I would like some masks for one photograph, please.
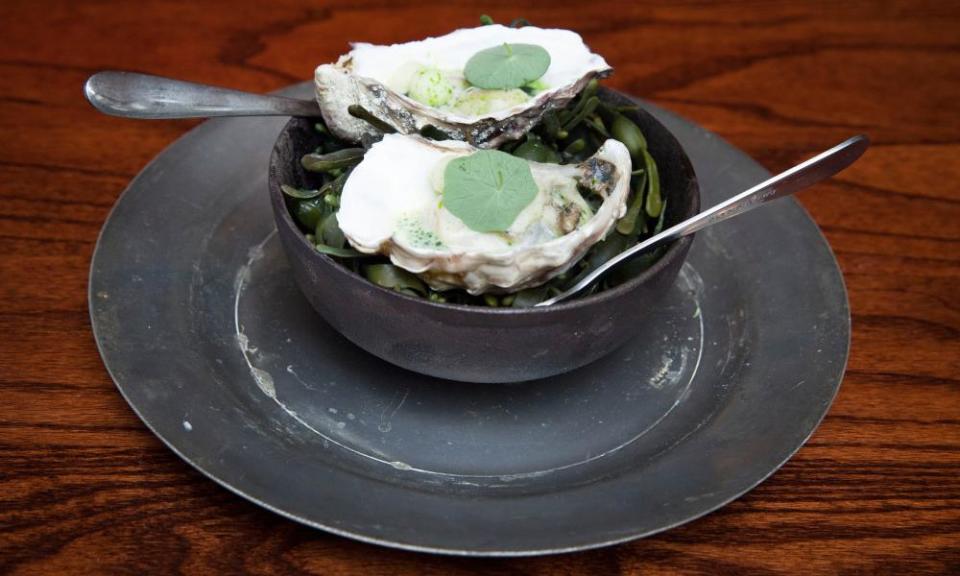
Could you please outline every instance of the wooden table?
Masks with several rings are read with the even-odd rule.
[[[960,162],[960,7],[956,2],[754,2],[739,4],[581,1],[532,4],[490,0],[479,7],[443,2],[270,2],[104,2],[5,0],[0,6],[0,424],[0,572],[19,574],[222,574],[240,572],[255,574],[433,574],[798,573],[853,572],[904,574],[960,573]],[[662,535],[619,547],[567,556],[517,560],[450,559],[383,549],[335,537],[287,521],[225,491],[183,463],[146,430],[117,392],[101,363],[91,334],[86,297],[88,266],[98,232],[114,200],[143,165],[196,122],[141,122],[99,116],[82,99],[82,80],[99,68],[133,69],[262,92],[307,79],[316,63],[333,60],[353,40],[396,43],[475,24],[481,10],[502,21],[523,15],[539,25],[574,28],[617,69],[609,85],[653,100],[730,140],[775,171],[854,134],[869,133],[875,145],[853,169],[801,197],[837,251],[849,290],[853,316],[852,354],[841,393],[820,429],[794,459],[756,490],[717,513]]]

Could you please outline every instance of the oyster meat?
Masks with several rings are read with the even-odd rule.
[[[562,108],[593,79],[607,76],[612,70],[601,56],[591,52],[577,33],[567,30],[532,27],[513,28],[500,25],[488,25],[475,28],[458,30],[446,35],[409,43],[384,46],[358,43],[336,63],[318,66],[315,73],[316,95],[326,122],[336,136],[351,141],[360,141],[364,136],[379,137],[380,131],[348,113],[348,106],[358,105],[404,134],[418,133],[429,125],[445,133],[452,139],[465,141],[482,148],[495,147],[505,141],[519,138],[535,125],[548,110]],[[491,90],[472,86],[465,80],[464,69],[470,58],[480,51],[506,44],[530,44],[543,47],[550,55],[549,67],[540,78],[523,87],[506,90]]]
[[[460,141],[432,141],[420,137],[389,134],[373,145],[349,176],[342,191],[338,222],[349,243],[360,252],[385,254],[396,265],[421,276],[433,289],[463,288],[473,294],[510,292],[541,284],[571,267],[591,246],[603,238],[625,212],[631,173],[630,154],[618,140],[608,139],[595,155],[578,164],[563,165],[528,162],[538,192],[504,232],[477,232],[443,206],[444,169],[451,160],[478,152],[476,148]],[[580,192],[588,196],[596,194],[603,199],[595,213]]]

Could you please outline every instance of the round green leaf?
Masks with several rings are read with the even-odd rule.
[[[550,54],[541,46],[530,44],[506,44],[483,50],[473,55],[466,64],[464,74],[470,84],[485,89],[508,89],[519,88],[538,79],[546,73],[551,61]]]
[[[537,195],[538,189],[527,161],[496,150],[483,150],[450,161],[445,168],[444,177],[443,206],[471,229],[480,232],[501,232],[507,230],[519,214]]]

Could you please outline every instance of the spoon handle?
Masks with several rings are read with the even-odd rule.
[[[315,101],[249,93],[144,74],[119,71],[103,71],[92,75],[86,82],[84,88],[86,97],[97,110],[109,115],[146,119],[162,119],[231,116],[320,116],[320,109]]]
[[[587,288],[611,269],[622,263],[659,244],[677,239],[751,210],[769,201],[788,196],[830,177],[846,168],[862,155],[869,145],[867,136],[860,135],[852,138],[747,190],[655,235],[612,258],[563,293],[537,304],[537,306],[547,306],[565,299]]]

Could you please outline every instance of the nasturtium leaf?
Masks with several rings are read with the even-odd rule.
[[[464,74],[468,82],[474,86],[485,89],[497,89],[502,90],[519,88],[538,79],[546,73],[551,61],[550,54],[541,46],[530,44],[504,44],[479,51],[468,60],[464,69]]]
[[[502,232],[508,229],[522,210],[536,198],[538,188],[527,161],[496,150],[482,150],[469,155],[453,159],[447,164],[444,174],[443,206],[472,230],[480,232]]]

